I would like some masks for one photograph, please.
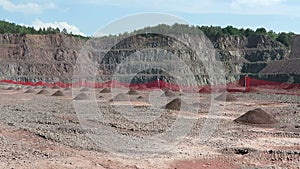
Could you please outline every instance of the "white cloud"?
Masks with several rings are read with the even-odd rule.
[[[48,9],[50,9],[55,8],[55,4],[53,3],[40,4],[36,3],[29,2],[21,4],[16,4],[12,2],[9,0],[0,0],[0,6],[4,9],[11,12],[21,12],[27,14],[38,14],[43,12],[43,10]]]
[[[51,22],[43,22],[38,19],[36,19],[32,24],[32,25],[35,29],[44,28],[52,27],[53,28],[60,28],[58,29],[63,30],[65,28],[69,33],[72,32],[74,34],[85,36],[85,34],[81,32],[79,28],[73,25],[69,24],[66,22],[57,22],[59,21]]]

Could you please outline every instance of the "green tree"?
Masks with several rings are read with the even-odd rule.
[[[222,29],[223,34],[228,35],[232,35],[236,36],[241,35],[240,31],[236,28],[235,28],[232,26],[228,26]]]
[[[273,39],[277,39],[278,35],[277,33],[272,30],[271,30],[267,32],[267,35]]]
[[[68,34],[67,29],[65,28],[63,28],[61,32],[61,33],[66,34]]]
[[[283,33],[280,33],[276,40],[282,43],[286,46],[288,46],[286,47],[290,46],[290,35],[286,33],[282,32]]]
[[[263,35],[267,34],[267,32],[265,28],[257,28],[255,32],[258,34],[262,34]]]
[[[249,35],[254,35],[255,33],[252,29],[248,28],[244,31],[246,32],[244,33],[246,37],[251,36]]]

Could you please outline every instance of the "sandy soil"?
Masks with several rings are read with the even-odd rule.
[[[100,94],[98,89],[86,91],[93,101],[73,101],[74,96],[79,93],[80,88],[67,91],[63,90],[65,96],[55,97],[50,95],[58,89],[47,89],[51,93],[44,95],[35,95],[41,89],[35,89],[35,93],[25,93],[25,87],[21,90],[5,90],[9,85],[0,85],[0,168],[111,168],[115,169],[124,168],[168,168],[172,169],[199,168],[283,168],[300,168],[300,96],[256,93],[233,93],[238,100],[234,102],[225,102],[213,100],[218,95],[204,94],[194,94],[184,93],[180,98],[190,105],[190,109],[181,111],[167,110],[161,108],[174,98],[162,96],[162,91],[145,91],[140,94],[147,99],[141,100],[135,99],[139,96],[128,96],[131,101],[123,102],[110,102],[109,100],[121,92],[126,93],[128,89],[117,89],[110,93]],[[236,123],[232,121],[251,109],[261,108],[276,118],[280,123],[270,126],[245,125]],[[137,139],[154,138],[148,145],[138,143]],[[164,137],[154,137],[172,130],[177,131],[171,135]],[[173,127],[181,120],[187,121],[186,126]],[[120,140],[114,135],[108,135],[110,130],[120,135]],[[98,117],[99,111],[102,112],[103,118]],[[127,139],[127,145],[122,141],[122,139]],[[151,152],[151,148],[158,151]],[[181,141],[176,143],[173,139]]]

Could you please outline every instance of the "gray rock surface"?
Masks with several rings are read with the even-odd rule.
[[[210,80],[207,64],[211,67],[218,69],[218,66],[214,65],[210,57],[206,57],[204,51],[197,51],[198,55],[190,48],[197,40],[184,35],[180,36],[176,39],[169,38],[166,36],[150,36],[138,35],[125,38],[119,37],[107,37],[101,41],[100,45],[96,40],[86,41],[62,34],[46,35],[34,35],[0,34],[0,47],[1,51],[0,56],[1,61],[0,66],[0,78],[7,79],[38,82],[36,81],[56,82],[54,81],[71,82],[75,64],[80,52],[85,45],[94,48],[86,56],[92,63],[99,63],[96,80],[101,81],[111,80],[113,75],[126,75],[119,79],[129,83],[151,81],[157,78],[155,73],[160,73],[160,79],[171,83],[179,79],[173,76],[183,76],[189,79],[195,78],[198,85],[209,84]],[[291,49],[286,47],[282,44],[266,36],[260,35],[241,37],[228,36],[210,39],[212,45],[216,50],[216,55],[215,59],[222,61],[225,71],[226,79],[230,81],[238,80],[241,75],[248,74],[258,78],[263,76],[263,79],[288,81],[293,77],[295,82],[299,82],[299,73],[297,69],[298,62],[290,61],[289,58],[298,59],[298,48],[297,48],[299,36],[294,39]],[[154,69],[149,63],[156,65],[163,63],[165,67],[172,66],[182,71],[175,74],[166,74],[158,69]],[[172,55],[180,58],[184,63],[173,61]],[[132,65],[120,65],[122,62],[127,61]],[[125,60],[129,56],[134,56],[133,60]],[[191,72],[182,67],[185,63]],[[181,82],[191,85],[189,80],[188,82]],[[188,46],[185,45],[181,42],[187,42]],[[274,79],[274,72],[278,77]],[[285,64],[285,68],[280,69],[277,67],[284,67]],[[142,52],[141,49],[148,49]],[[164,57],[163,62],[160,57]]]

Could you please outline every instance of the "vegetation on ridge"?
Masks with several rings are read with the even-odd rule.
[[[65,29],[60,30],[59,28],[55,28],[49,27],[47,29],[45,28],[41,28],[37,30],[35,28],[31,27],[18,25],[14,23],[11,23],[6,21],[0,20],[0,34],[8,33],[11,34],[55,34],[60,33],[72,36],[83,39],[87,39],[89,38],[84,36],[78,35],[76,35],[71,32],[70,33]]]
[[[219,26],[192,26],[181,24],[175,24],[171,26],[163,24],[162,24],[152,27],[147,27],[143,29],[134,31],[134,33],[145,32],[165,32],[167,31],[175,34],[184,32],[188,34],[197,34],[201,32],[202,32],[207,36],[210,38],[217,38],[227,36],[236,36],[243,37],[241,36],[248,37],[254,35],[264,35],[269,37],[283,44],[288,47],[290,46],[291,40],[292,38],[295,34],[291,32],[287,33],[283,32],[279,33],[277,33],[271,30],[268,31],[264,28],[258,28],[255,30],[249,29],[251,28],[243,29],[244,28],[239,29],[232,26],[228,26],[223,28]]]
[[[161,24],[156,26],[143,28],[143,29],[136,30],[130,33],[129,34],[132,34],[148,32],[165,32],[177,34],[184,32],[188,34],[198,34],[202,32],[210,38],[217,38],[227,36],[237,36],[241,37],[243,36],[248,37],[252,35],[264,35],[269,37],[280,42],[286,46],[289,47],[291,43],[291,40],[294,35],[292,32],[286,33],[285,32],[277,33],[271,30],[268,31],[264,28],[257,28],[255,31],[249,28],[245,29],[241,28],[239,29],[232,26],[228,26],[223,28],[219,26],[192,26],[181,24],[175,24],[171,26],[165,24]],[[32,27],[23,26],[1,20],[0,23],[0,34],[6,33],[27,34],[54,34],[61,33],[75,37],[83,39],[89,39],[89,37],[85,37],[80,35],[76,35],[71,32],[69,34],[66,29],[61,30],[58,28],[54,28],[48,27],[46,30],[45,28],[37,30]],[[129,33],[125,33],[123,34],[127,34]]]

